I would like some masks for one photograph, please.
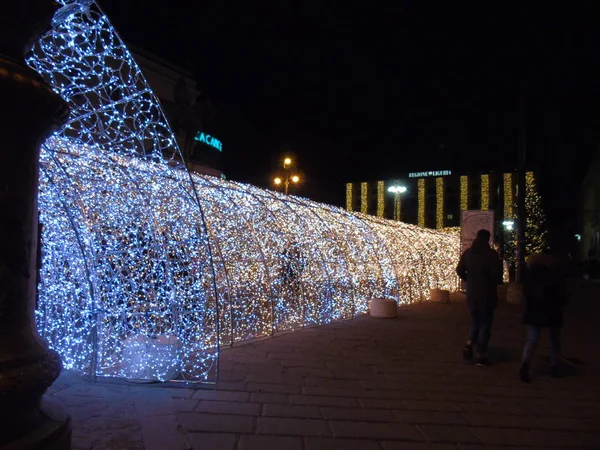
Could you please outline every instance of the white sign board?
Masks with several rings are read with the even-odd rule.
[[[461,254],[472,245],[473,241],[476,237],[477,232],[482,229],[486,229],[490,232],[491,240],[494,238],[494,211],[492,210],[485,211],[477,210],[461,211]],[[465,284],[462,280],[460,284],[462,290],[467,289]]]
[[[492,241],[494,237],[494,210],[485,211],[471,210],[470,211],[461,211],[461,254],[470,247],[478,231],[482,229],[485,229],[489,231],[491,236]],[[494,244],[491,240],[490,245]]]

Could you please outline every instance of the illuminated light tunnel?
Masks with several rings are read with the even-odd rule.
[[[376,218],[242,184],[188,172],[174,155],[182,156],[158,102],[139,69],[97,3],[81,0],[73,2],[63,1],[50,30],[35,45],[27,60],[68,102],[72,110],[68,124],[42,145],[39,202],[42,231],[42,261],[36,318],[41,335],[61,354],[64,366],[95,377],[116,377],[135,380],[175,380],[214,383],[220,346],[271,335],[275,333],[350,318],[365,312],[371,297],[393,297],[404,303],[427,299],[430,288],[455,288],[454,264],[459,251],[458,236]]]

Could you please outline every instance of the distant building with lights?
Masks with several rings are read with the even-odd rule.
[[[598,150],[595,155],[590,165],[582,186],[581,199],[580,223],[581,231],[580,237],[581,241],[580,247],[581,253],[579,256],[582,261],[589,259],[600,259],[600,150]]]
[[[516,210],[517,172],[460,173],[449,170],[434,171],[412,172],[403,174],[396,179],[347,183],[346,188],[346,209],[384,218],[397,220],[429,228],[460,227],[461,210],[493,210],[495,214],[496,230],[501,230],[504,222],[514,219]]]
[[[212,134],[215,127],[216,109],[209,99],[198,90],[196,83],[191,72],[183,68],[170,63],[156,56],[138,48],[128,45],[136,62],[140,67],[146,79],[158,98],[176,137],[189,169],[201,174],[206,174],[221,177],[222,173],[219,168],[222,149],[222,142]]]

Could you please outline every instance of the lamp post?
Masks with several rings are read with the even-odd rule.
[[[290,169],[292,165],[292,161],[290,157],[286,157],[283,162],[283,167],[286,174],[282,177],[278,176],[273,180],[276,186],[284,185],[284,191],[287,196],[288,193],[290,182],[296,184],[300,181],[299,175],[289,173]]]
[[[526,191],[526,145],[527,141],[526,134],[526,86],[523,80],[521,86],[519,113],[519,130],[518,153],[518,169],[517,192],[517,221],[516,225],[517,235],[516,258],[516,283],[522,283],[523,272],[525,264],[525,230],[527,221],[526,218],[525,195]]]
[[[54,1],[48,0],[2,1],[0,9],[0,132],[3,138],[0,147],[0,448],[64,450],[69,449],[71,439],[70,418],[61,405],[54,400],[43,397],[44,393],[60,374],[61,362],[57,353],[49,349],[38,333],[34,320],[36,282],[36,258],[38,242],[38,217],[37,198],[40,146],[48,135],[67,120],[68,106],[59,95],[53,92],[39,75],[24,64],[24,55],[30,46],[44,30],[48,29],[54,13]]]
[[[394,195],[394,220],[400,221],[401,213],[401,194],[405,193],[408,189],[404,186],[399,186],[395,185],[388,188],[388,192],[393,193]]]

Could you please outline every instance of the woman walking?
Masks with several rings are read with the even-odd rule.
[[[522,363],[519,374],[522,381],[530,382],[530,364],[539,340],[542,328],[548,328],[549,332],[551,348],[551,357],[550,364],[551,376],[555,377],[559,376],[558,366],[561,354],[561,342],[560,335],[563,322],[563,308],[567,300],[566,285],[559,260],[549,252],[545,252],[531,255],[528,259],[524,280],[525,309],[524,322],[527,327],[528,339],[523,352]]]

